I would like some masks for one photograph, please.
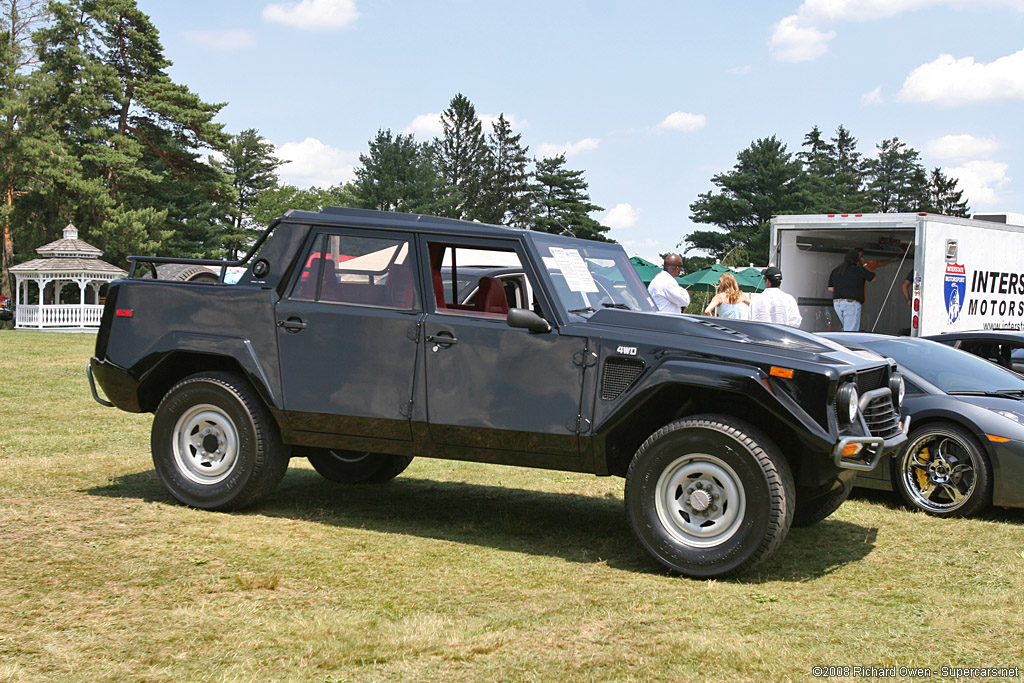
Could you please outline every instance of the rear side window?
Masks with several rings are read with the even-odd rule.
[[[305,256],[303,268],[292,289],[291,298],[298,300],[392,308],[400,310],[417,310],[419,300],[417,295],[409,242],[404,239],[355,236],[324,233],[317,236]]]

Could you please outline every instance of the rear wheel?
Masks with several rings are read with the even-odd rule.
[[[164,396],[155,413],[151,437],[151,447],[155,469],[169,492],[182,503],[204,509],[229,510],[252,504],[270,493],[284,476],[288,465],[288,452],[282,445],[277,426],[263,402],[246,381],[231,373],[211,372],[191,376],[178,383]]]
[[[648,438],[635,455],[628,469],[625,492],[626,513],[639,540],[658,561],[673,571],[692,577],[709,578],[742,573],[772,554],[788,533],[793,517],[794,483],[788,464],[772,441],[752,426],[735,420],[712,415],[691,417],[667,425]]]
[[[943,517],[966,516],[980,511],[990,504],[992,495],[991,468],[986,457],[973,437],[962,428],[952,423],[931,423],[912,431],[906,446],[898,456],[893,458],[892,484],[908,505],[932,515]]]
[[[392,480],[404,471],[412,461],[413,457],[383,454],[361,451],[312,448],[305,450],[305,454],[316,471],[327,479],[334,482],[354,484],[359,483],[382,483]]]

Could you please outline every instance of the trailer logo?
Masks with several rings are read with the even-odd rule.
[[[947,263],[944,284],[945,303],[950,324],[954,323],[959,317],[966,293],[966,270],[964,266],[956,263]]]

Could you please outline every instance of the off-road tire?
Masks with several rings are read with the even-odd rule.
[[[282,444],[277,425],[259,396],[247,381],[232,373],[209,372],[192,375],[174,385],[162,399],[155,413],[151,436],[151,450],[156,471],[167,489],[179,502],[198,508],[216,510],[234,510],[252,504],[270,494],[283,478],[288,466],[288,451]]]
[[[848,499],[853,487],[853,477],[846,480],[841,480],[836,482],[835,488],[821,495],[810,497],[802,498],[798,492],[792,526],[797,527],[807,527],[824,520],[832,514]]]
[[[333,482],[351,484],[377,484],[392,480],[404,471],[412,461],[412,457],[348,450],[313,448],[306,448],[303,452],[316,471],[325,478]]]
[[[624,494],[627,516],[636,535],[652,556],[673,572],[696,578],[726,577],[747,571],[773,553],[788,534],[794,511],[795,489],[790,467],[776,446],[768,437],[748,423],[727,416],[699,415],[672,422],[651,435],[636,452],[628,469]]]

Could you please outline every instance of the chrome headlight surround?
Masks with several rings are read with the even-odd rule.
[[[845,425],[853,424],[857,418],[859,407],[859,395],[856,386],[854,382],[846,382],[839,387],[836,393],[836,414],[842,424]]]
[[[906,391],[905,381],[900,373],[894,371],[889,378],[889,386],[892,396],[892,402],[897,413],[899,413]]]

